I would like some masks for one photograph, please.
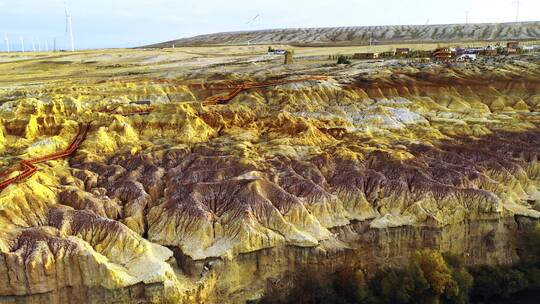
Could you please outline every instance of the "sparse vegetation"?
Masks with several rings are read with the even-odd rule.
[[[338,57],[337,64],[350,64],[351,62],[348,58],[342,55],[341,55]]]
[[[473,280],[471,276],[467,271],[461,259],[456,256],[450,255],[443,255],[437,251],[427,250],[423,250],[414,254],[410,261],[410,265],[403,268],[392,268],[384,270],[375,276],[371,283],[371,288],[378,299],[380,303],[468,303],[468,293],[473,284]]]
[[[487,303],[499,299],[508,299],[518,293],[536,291],[540,291],[540,224],[525,237],[528,251],[535,257],[526,260],[526,264],[513,267],[487,266],[469,270],[460,257],[452,254],[445,254],[432,250],[420,250],[412,255],[407,266],[383,269],[368,281],[363,272],[350,269],[343,269],[329,276],[323,276],[320,271],[306,270],[292,279],[293,287],[288,294],[284,294],[282,289],[271,291],[260,303],[270,304],[301,303],[337,303],[342,304],[365,303],[369,304],[390,303],[402,304],[415,303],[437,303],[460,304],[485,301]]]
[[[423,250],[414,254],[409,266],[401,268],[389,268],[381,271],[371,280],[367,281],[364,274],[360,271],[354,271],[350,269],[343,269],[331,276],[326,278],[316,271],[305,271],[294,278],[293,290],[284,299],[281,290],[270,294],[262,300],[262,303],[371,303],[436,303],[440,302],[447,303],[468,303],[468,292],[472,285],[472,278],[459,258],[451,255],[443,256],[438,252],[430,250]]]
[[[540,224],[537,224],[530,232],[525,235],[524,240],[526,249],[522,258],[523,264],[513,267],[501,267],[485,266],[471,270],[475,279],[474,289],[472,291],[472,298],[479,300],[488,301],[501,298],[506,299],[517,293],[528,291],[536,291],[540,290]]]

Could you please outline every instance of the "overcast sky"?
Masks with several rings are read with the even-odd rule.
[[[213,32],[259,29],[296,27],[315,27],[416,24],[464,23],[468,10],[469,22],[503,22],[516,21],[516,0],[387,0],[381,1],[363,0],[182,0],[72,0],[67,3],[72,14],[76,49],[115,47],[131,47]],[[8,36],[13,49],[20,49],[20,38],[23,37],[27,49],[31,47],[31,37],[37,45],[38,38],[44,49],[46,41],[51,49],[55,36],[59,48],[66,48],[64,0],[0,0],[0,49],[5,49],[4,35]],[[540,0],[520,0],[519,21],[540,21]],[[249,23],[257,14],[261,17]]]

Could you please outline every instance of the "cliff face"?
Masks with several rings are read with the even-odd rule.
[[[68,160],[54,160],[41,165],[35,175],[0,192],[0,301],[8,303],[117,302],[129,303],[148,302],[223,302],[236,303],[259,296],[269,285],[279,285],[281,276],[305,265],[314,265],[327,272],[343,266],[363,268],[368,274],[380,266],[399,262],[416,249],[428,247],[462,254],[468,264],[510,264],[519,260],[515,236],[526,223],[540,218],[539,118],[540,81],[536,56],[488,65],[449,66],[409,64],[380,67],[376,70],[354,65],[344,70],[325,69],[330,79],[248,90],[226,105],[202,106],[198,101],[216,93],[216,89],[177,79],[123,79],[107,82],[42,85],[37,91],[17,89],[4,90],[0,116],[1,163],[9,168],[19,158],[26,159],[64,149],[75,135],[78,122],[91,122],[91,128],[78,152]],[[151,114],[128,116],[120,114],[148,108],[141,100],[151,99]],[[299,67],[300,72],[315,74],[326,67]],[[258,73],[244,70],[243,77],[256,79]]]

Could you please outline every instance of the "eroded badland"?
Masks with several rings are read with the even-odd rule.
[[[467,264],[512,264],[520,259],[515,234],[540,217],[540,62],[538,53],[456,64],[410,62],[406,60],[356,61],[346,67],[315,56],[337,51],[313,48],[296,50],[294,65],[283,65],[283,58],[264,55],[265,47],[182,48],[163,50],[117,50],[33,55],[7,54],[0,55],[0,162],[4,179],[16,178],[0,192],[0,302],[5,303],[147,303],[239,303],[260,297],[269,285],[278,284],[281,276],[307,265],[329,272],[345,264],[370,272],[381,265],[397,264],[417,248],[434,248],[462,255]],[[27,178],[18,178],[30,166],[20,162],[65,151],[86,124],[85,137],[71,154],[30,165],[37,169]],[[202,104],[216,95],[227,95],[241,84],[277,81],[276,85],[243,90],[229,102]]]

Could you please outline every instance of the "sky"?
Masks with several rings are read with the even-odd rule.
[[[229,31],[281,28],[352,26],[379,25],[423,24],[464,23],[468,19],[469,23],[496,22],[510,22],[516,20],[517,0],[386,0],[382,1],[362,0],[175,0],[69,0],[67,5],[72,15],[76,49],[133,47],[203,34]],[[0,50],[6,50],[5,39],[7,35],[12,50],[21,50],[21,37],[26,49],[32,49],[32,38],[36,47],[52,49],[56,37],[57,48],[67,48],[65,8],[65,0],[0,0]],[[540,21],[540,0],[520,0],[519,21]],[[256,15],[261,16],[251,22]]]

